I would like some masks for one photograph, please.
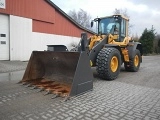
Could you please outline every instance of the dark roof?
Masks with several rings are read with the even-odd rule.
[[[51,1],[49,0],[44,0],[47,2],[58,11],[65,17],[78,27],[81,29],[82,29],[92,34],[96,34],[94,32],[88,29],[87,29],[79,24],[73,19],[62,10],[56,5]]]

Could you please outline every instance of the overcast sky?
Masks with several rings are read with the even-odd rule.
[[[86,11],[91,15],[93,19],[97,17],[97,16],[100,17],[112,15],[115,9],[115,8],[120,9],[127,9],[128,14],[130,17],[130,24],[132,24],[134,25],[131,32],[133,33],[131,34],[137,34],[140,36],[144,30],[145,28],[150,29],[152,26],[153,25],[156,30],[157,33],[160,34],[160,0],[50,0],[59,7],[66,13],[67,13],[71,10],[79,10],[80,8]]]

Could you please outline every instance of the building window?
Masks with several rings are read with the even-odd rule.
[[[0,34],[0,37],[6,37],[6,34]]]
[[[1,41],[1,44],[6,44],[6,41]]]

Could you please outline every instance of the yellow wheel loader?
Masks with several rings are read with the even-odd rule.
[[[60,45],[48,45],[48,51],[33,51],[29,61],[25,72],[23,78],[20,82],[21,83],[28,86],[33,87],[33,89],[38,88],[38,89],[47,91],[47,93],[53,93],[54,97],[59,96],[73,96],[78,95],[93,89],[93,74],[91,70],[91,66],[95,66],[100,78],[108,80],[112,80],[117,78],[119,74],[122,63],[124,63],[125,68],[127,71],[131,71],[136,72],[139,68],[142,61],[142,45],[138,42],[134,42],[128,35],[128,21],[130,20],[120,15],[107,16],[109,17],[97,18],[91,22],[91,26],[93,26],[93,23],[96,22],[98,27],[98,34],[95,35],[88,38],[86,33],[81,33],[81,39],[77,47],[74,48],[70,51],[67,50],[66,46]]]
[[[90,64],[91,66],[95,66],[100,78],[108,80],[113,80],[117,78],[120,72],[121,65],[124,63],[124,66],[127,71],[137,72],[139,68],[142,61],[142,56],[143,52],[142,51],[142,47],[141,43],[137,42],[134,42],[128,35],[128,25],[129,19],[125,17],[122,15],[111,15],[113,16],[109,16],[95,19],[91,22],[91,26],[93,26],[93,23],[96,22],[96,27],[98,27],[98,34],[91,36],[88,40],[86,33],[82,33],[81,43],[83,40],[84,46],[83,44],[79,44],[76,48],[72,49],[72,51],[80,51],[83,45],[84,48],[88,55],[90,59]]]

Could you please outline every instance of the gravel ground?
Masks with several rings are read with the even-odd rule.
[[[117,79],[113,81],[109,81],[101,80],[98,76],[94,67],[92,69],[94,76],[94,90],[79,96],[71,98],[68,102],[62,102],[64,98],[59,98],[51,99],[52,95],[43,96],[44,92],[37,93],[37,90],[32,90],[23,86],[16,84],[21,78],[24,71],[18,75],[16,75],[20,78],[9,79],[4,80],[0,73],[0,116],[1,120],[160,120],[160,56],[144,56],[139,72],[126,72],[122,66],[120,75]],[[9,77],[12,78],[12,76]]]

